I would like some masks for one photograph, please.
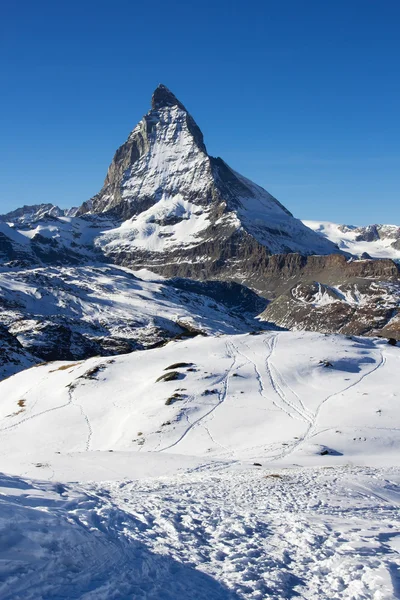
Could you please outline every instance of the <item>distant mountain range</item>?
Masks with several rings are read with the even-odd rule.
[[[342,225],[329,222],[323,222],[304,220],[304,224],[335,244],[342,250],[362,258],[388,258],[399,261],[400,259],[400,226],[394,225],[380,225],[376,224],[367,226],[359,227],[348,225]]]

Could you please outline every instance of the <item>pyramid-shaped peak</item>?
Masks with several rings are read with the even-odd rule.
[[[152,97],[152,109],[160,109],[169,106],[177,106],[182,109],[186,110],[184,106],[168,88],[164,84],[159,84],[155,90]]]

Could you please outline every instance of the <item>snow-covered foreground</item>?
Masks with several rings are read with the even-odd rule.
[[[51,363],[29,369],[0,383],[0,471],[14,474],[1,478],[0,598],[181,599],[279,599],[298,597],[311,600],[358,599],[391,600],[400,594],[399,520],[400,446],[398,372],[400,364],[400,349],[380,340],[297,332],[268,332],[259,334],[197,338],[169,343],[161,348],[110,358],[95,358],[75,363]]]
[[[302,468],[277,471],[226,467],[220,464],[206,466],[170,477],[91,484],[67,485],[32,482],[6,475],[0,479],[1,572],[0,595],[3,600],[53,598],[173,600],[182,599],[218,600],[303,598],[316,600],[357,599],[392,600],[400,590],[398,514],[400,471],[350,467],[332,468]]]

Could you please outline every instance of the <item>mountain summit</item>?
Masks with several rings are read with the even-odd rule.
[[[155,90],[153,94],[151,103],[152,109],[156,109],[155,110],[169,106],[177,106],[183,110],[186,110],[182,103],[178,100],[174,94],[164,85],[160,84]]]
[[[328,254],[340,252],[336,246],[308,228],[298,220],[268,192],[232,170],[222,159],[209,156],[199,127],[184,106],[166,86],[160,84],[154,92],[150,110],[133,130],[124,144],[118,149],[110,166],[102,189],[96,196],[82,205],[78,214],[106,214],[118,219],[121,224],[103,235],[97,245],[116,262],[133,267],[146,267],[170,275],[191,276],[201,278],[213,278],[229,271],[231,277],[237,277],[252,270],[252,265],[273,254],[297,252],[303,254]]]

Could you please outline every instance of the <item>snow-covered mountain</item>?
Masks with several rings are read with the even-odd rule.
[[[53,216],[46,213],[37,219],[23,213],[13,221],[0,221],[0,264],[10,268],[43,266],[49,264],[55,266],[70,264],[91,264],[104,261],[104,257],[94,244],[95,238],[105,229],[115,226],[115,221],[99,216],[90,218],[69,216]]]
[[[55,205],[47,203],[48,204],[32,205],[26,205],[13,211],[0,215],[0,221],[22,224],[22,225],[36,222],[43,219],[51,217],[56,217],[54,218],[65,216],[67,217],[75,215],[79,208],[62,209]]]
[[[254,319],[265,308],[266,302],[244,286],[231,282],[198,282],[182,279],[166,280],[148,272],[133,273],[126,269],[103,265],[79,267],[53,267],[0,271],[0,378],[10,375],[36,362],[56,360],[78,360],[97,355],[108,356],[159,345],[171,339],[199,334],[216,335],[258,330],[263,325]]]
[[[160,85],[153,94],[151,110],[134,129],[125,143],[117,151],[109,168],[103,188],[97,195],[79,209],[78,214],[111,214],[123,220],[119,226],[104,233],[95,241],[106,255],[127,266],[151,268],[168,275],[198,276],[202,278],[224,272],[242,273],[251,259],[261,254],[296,252],[307,254],[327,254],[339,251],[330,241],[324,240],[306,227],[265,190],[233,171],[222,159],[210,157],[207,152],[200,129],[183,105],[165,86]]]
[[[333,223],[304,220],[303,223],[308,227],[319,233],[326,239],[328,239],[334,243],[342,250],[359,257],[388,258],[400,261],[400,226],[392,225],[372,225],[361,227]]]
[[[151,109],[116,152],[101,192],[78,209],[64,210],[52,204],[25,206],[0,218],[0,261],[4,266],[3,281],[8,283],[7,302],[15,301],[15,289],[25,285],[50,302],[18,302],[12,317],[7,307],[0,321],[22,346],[14,349],[18,356],[26,351],[42,359],[80,359],[95,354],[123,352],[143,346],[144,336],[138,334],[150,315],[143,303],[141,316],[127,301],[114,324],[109,311],[99,319],[99,300],[86,293],[87,288],[97,290],[100,270],[108,268],[109,288],[119,294],[122,272],[103,265],[111,263],[128,268],[151,270],[164,276],[206,281],[220,280],[241,283],[271,301],[261,318],[275,325],[300,329],[390,335],[400,340],[398,321],[399,299],[399,268],[390,260],[357,260],[343,250],[355,251],[360,238],[378,240],[396,253],[397,233],[391,228],[378,227],[355,231],[331,225],[307,227],[267,192],[229,168],[223,160],[208,155],[200,129],[183,105],[166,87],[161,85],[154,91]],[[122,344],[118,321],[122,319],[138,323]],[[321,296],[330,302],[319,301],[319,288],[329,291]],[[156,336],[150,334],[145,345],[156,343]],[[358,241],[345,244],[343,240],[346,236]],[[378,299],[383,285],[385,303]],[[113,294],[108,303],[119,303]],[[65,285],[69,279],[73,283],[66,292]],[[60,304],[62,295],[71,299]],[[352,299],[363,298],[358,305]],[[156,301],[155,310],[163,310]],[[260,300],[261,312],[266,306]],[[221,332],[219,325],[211,330]]]
[[[10,475],[0,474],[0,596],[2,600],[77,598],[84,600],[281,600],[297,597],[307,600],[393,600],[399,591],[399,468],[400,434],[397,384],[400,350],[394,339],[400,340],[400,265],[390,259],[398,250],[399,232],[387,225],[356,229],[328,224],[303,224],[266,191],[232,170],[222,159],[208,156],[200,129],[180,101],[164,86],[156,88],[151,109],[114,156],[101,192],[79,208],[66,211],[52,204],[27,206],[0,217],[0,380],[0,468]]]
[[[307,227],[266,191],[234,171],[220,158],[208,156],[200,129],[183,105],[165,86],[161,85],[153,93],[151,109],[133,130],[124,144],[118,149],[110,166],[102,190],[78,209],[63,210],[52,204],[25,206],[0,217],[0,254],[4,263],[21,264],[51,264],[81,263],[80,256],[85,260],[107,260],[131,268],[147,268],[166,276],[190,277],[197,279],[227,279],[256,284],[260,278],[254,267],[266,262],[271,254],[298,252],[305,255],[340,252],[336,246]]]

